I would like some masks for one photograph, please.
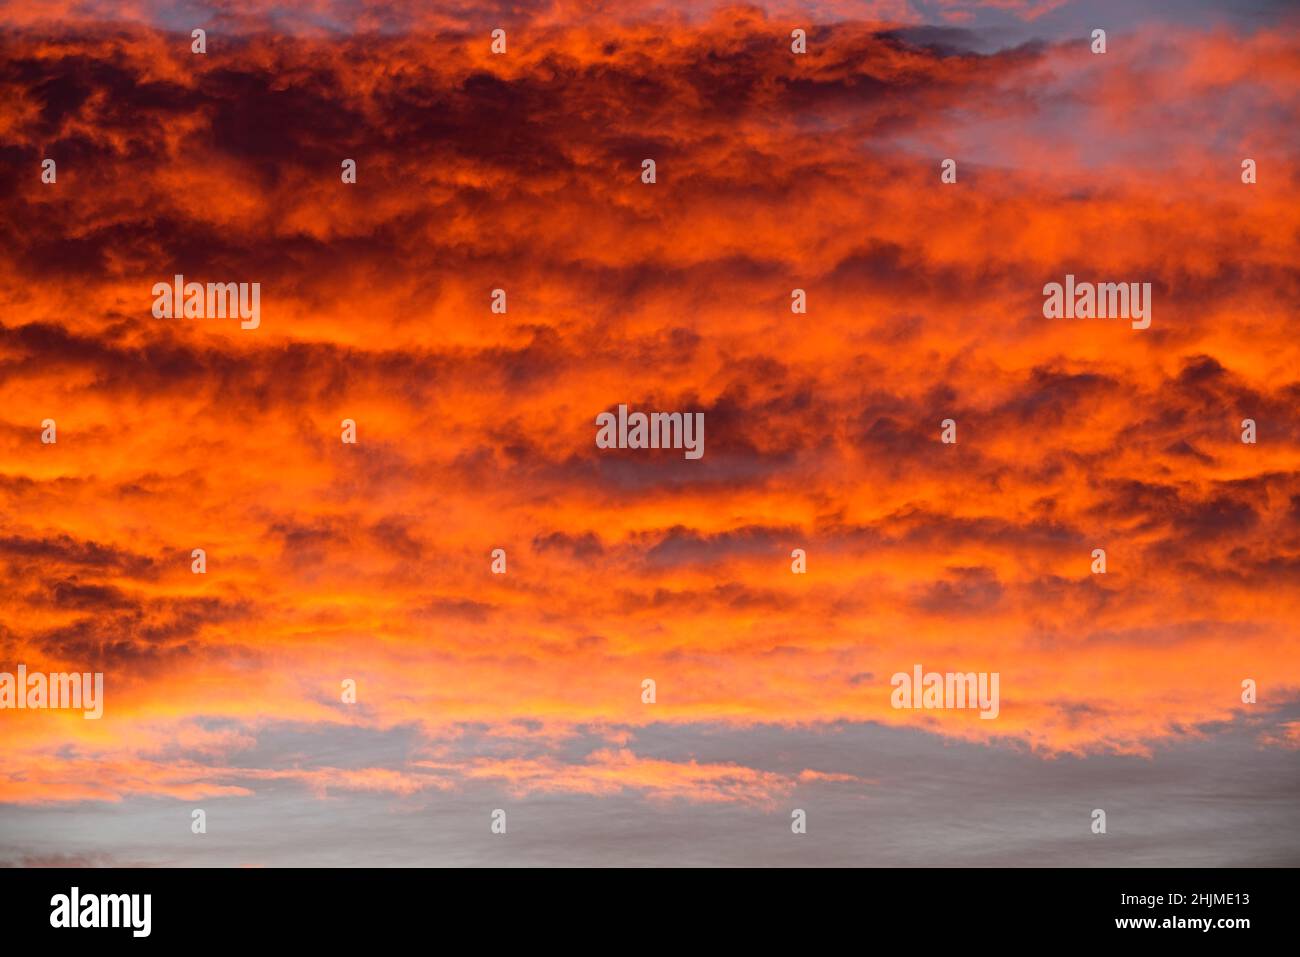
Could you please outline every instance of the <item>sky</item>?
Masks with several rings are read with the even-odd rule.
[[[1300,356],[1294,315],[1300,298],[1300,20],[1288,4],[1029,0],[717,5],[697,3],[192,3],[0,1],[0,672],[102,672],[105,712],[0,709],[0,865],[281,866],[847,866],[1243,866],[1300,864]],[[596,415],[618,409],[703,412],[704,451],[598,448]],[[1044,318],[1044,288],[1066,278],[1151,284],[1151,321]],[[259,282],[261,322],[155,316],[153,286],[178,274],[199,282]],[[894,708],[892,675],[924,671],[999,674],[999,711]]]

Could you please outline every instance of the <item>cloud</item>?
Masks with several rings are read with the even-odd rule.
[[[558,3],[512,23],[511,56],[494,59],[469,8],[319,6],[279,33],[286,14],[251,2],[215,9],[209,54],[197,58],[168,10],[146,3],[78,8],[62,24],[4,5],[0,179],[0,664],[106,671],[104,720],[50,713],[6,714],[0,801],[248,798],[271,786],[412,800],[474,781],[515,793],[765,807],[808,781],[836,787],[876,776],[829,761],[782,768],[695,752],[653,756],[626,740],[565,752],[579,727],[802,728],[857,722],[1042,756],[1154,753],[1196,729],[1245,720],[1239,681],[1252,676],[1281,698],[1296,691],[1300,362],[1289,307],[1298,298],[1294,30],[1135,22],[1103,61],[1057,27],[1073,4],[942,5],[940,30],[920,30],[911,4],[827,7],[804,59],[788,54],[786,22],[755,7],[680,13],[666,33],[614,3],[580,24]],[[1000,672],[1004,697],[999,720],[891,709],[888,677],[921,661],[927,668]],[[618,405],[705,413],[705,458],[596,449],[593,417]],[[279,753],[241,765],[262,721],[331,731],[414,728],[411,752],[371,763]],[[1153,327],[1042,318],[1042,286],[1065,276],[1153,283]],[[151,316],[151,285],[180,273],[199,281],[261,282],[262,327]],[[489,756],[420,750],[465,726],[485,726]],[[179,735],[196,714],[243,729],[232,739]],[[511,751],[524,725],[548,740],[541,750]],[[1035,42],[1002,42],[1009,22],[1042,33]],[[1289,753],[1292,733],[1273,730],[1259,746]],[[1240,184],[1243,155],[1261,162],[1258,185]],[[958,159],[958,183],[940,184],[939,162]],[[339,182],[342,159],[358,161],[356,186]],[[45,156],[58,160],[57,184],[38,179]],[[1091,574],[1092,549],[1107,549],[1107,574]],[[342,419],[357,422],[357,445],[339,442]],[[654,187],[638,178],[645,157],[659,163]],[[1245,417],[1258,421],[1259,443],[1240,442]],[[792,549],[807,551],[807,575],[791,573]],[[58,443],[40,443],[44,419],[58,421]],[[192,549],[206,549],[207,574],[191,573]],[[944,418],[957,421],[958,443],[939,441]],[[791,313],[791,290],[807,292],[808,313]],[[508,573],[492,573],[492,549],[506,549]],[[343,680],[357,681],[357,705],[341,702]],[[496,288],[508,291],[507,313],[489,310]]]

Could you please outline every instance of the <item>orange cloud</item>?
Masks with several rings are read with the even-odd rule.
[[[355,769],[222,765],[273,723],[381,729],[415,724],[432,740],[470,723],[500,730],[532,722],[557,742],[578,726],[815,724],[870,721],[1058,752],[1145,751],[1155,742],[1241,714],[1240,681],[1255,677],[1276,702],[1297,693],[1300,551],[1300,359],[1290,314],[1298,289],[1293,33],[1141,32],[1103,69],[1074,43],[974,55],[914,45],[864,20],[826,24],[805,60],[788,55],[783,26],[748,8],[664,32],[618,17],[583,27],[545,17],[508,58],[493,58],[480,39],[425,30],[382,36],[240,36],[201,59],[143,15],[111,31],[7,31],[3,67],[0,305],[0,668],[104,671],[106,717],[4,712],[0,801],[235,794],[283,774],[311,786],[410,794],[471,779],[502,780],[514,789],[761,803],[794,787],[794,779],[738,764],[653,761],[619,745],[578,762],[532,756]],[[620,404],[706,413],[706,456],[597,450],[594,416]],[[1041,288],[1065,275],[1153,283],[1153,326],[1043,319]],[[152,318],[150,287],[174,276],[262,283],[262,326]],[[888,679],[918,663],[928,670],[1000,672],[1001,715],[893,710]],[[959,156],[958,184],[938,181],[947,148]],[[1239,182],[1244,155],[1261,164],[1256,186]],[[39,181],[44,156],[57,158],[58,184]],[[357,185],[339,182],[342,159],[357,159]],[[1240,442],[1241,419],[1257,420],[1258,444]],[[938,441],[944,418],[958,422],[958,444]],[[791,574],[792,549],[807,550],[808,574]],[[491,573],[491,549],[507,550],[508,573]],[[358,444],[340,443],[342,419],[356,420]],[[508,290],[507,314],[489,311],[494,288]],[[654,187],[639,182],[645,157],[659,164]],[[808,314],[790,313],[794,288],[808,292]],[[58,444],[40,443],[44,419],[58,421]],[[198,715],[237,729],[213,732],[188,723]],[[202,547],[209,570],[192,575],[190,550]],[[1089,571],[1096,547],[1107,549],[1107,574]],[[342,680],[357,681],[356,706],[340,701]],[[829,767],[802,780],[843,780]]]

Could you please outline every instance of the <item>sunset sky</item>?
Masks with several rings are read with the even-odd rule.
[[[153,2],[0,0],[0,670],[104,672],[104,718],[57,710],[0,710],[0,864],[241,865],[781,864],[1300,865],[1300,14],[1288,3],[901,0],[730,5],[679,2]],[[704,452],[597,449],[595,416],[618,408],[704,412]],[[1000,673],[1000,714],[892,708],[890,676],[925,670]],[[1151,283],[1152,322],[1043,318],[1044,284],[1082,280]],[[199,282],[260,282],[261,320],[154,318],[152,287],[178,274]],[[794,808],[807,811],[808,834],[790,833]],[[507,810],[507,835],[488,829],[495,808]],[[807,54],[791,53],[793,28],[807,30]],[[791,313],[791,290],[806,290],[807,314]],[[193,28],[207,30],[207,53],[191,53]]]

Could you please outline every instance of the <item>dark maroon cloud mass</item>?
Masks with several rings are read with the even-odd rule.
[[[1295,864],[1300,856],[1294,796],[1300,728],[1300,348],[1296,344],[1300,25],[1286,4],[1011,2],[752,4],[620,3],[162,4],[0,2],[0,864],[52,864]],[[102,673],[104,713],[5,706],[20,664],[33,673]],[[701,453],[599,440],[598,415],[702,414]],[[918,673],[997,675],[998,700],[980,707],[899,705],[897,677]],[[1044,289],[1078,282],[1150,291],[1141,316],[1048,318]],[[510,844],[482,841],[492,808],[511,814]],[[1089,830],[1095,807],[1112,822],[1104,847]],[[185,282],[200,284],[201,315],[186,315]],[[792,808],[816,824],[792,847]],[[220,827],[191,835],[195,807]],[[230,283],[231,314],[206,313]]]

